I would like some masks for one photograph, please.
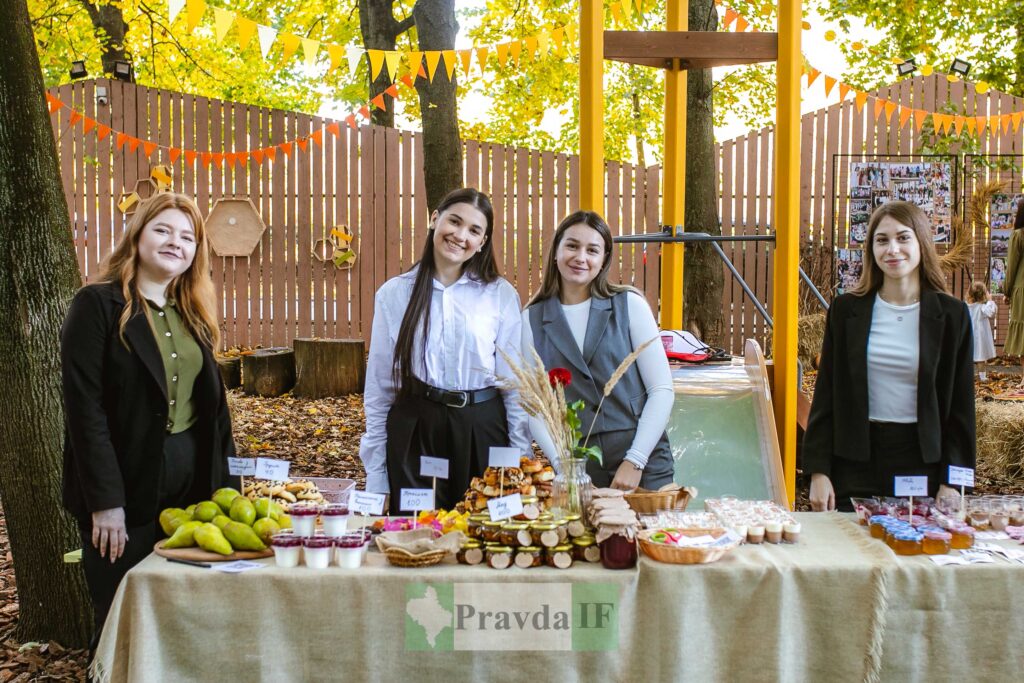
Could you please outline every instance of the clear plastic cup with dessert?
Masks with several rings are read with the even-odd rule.
[[[990,528],[995,531],[1004,531],[1009,522],[1010,517],[1004,496],[992,496],[988,498],[989,520]]]
[[[793,544],[798,543],[801,532],[801,524],[793,521],[789,521],[784,524],[783,529],[783,538],[784,542]]]
[[[313,535],[316,529],[316,523],[319,512],[319,506],[312,503],[296,503],[291,506],[289,510],[289,514],[291,518],[293,532],[298,536],[303,537],[309,537]]]
[[[302,538],[287,530],[273,535],[270,540],[270,544],[274,554],[276,566],[284,568],[293,568],[298,566],[301,560],[302,548]]]
[[[368,540],[365,533],[361,529],[342,534],[334,539],[335,556],[337,565],[342,568],[355,569],[361,566]]]
[[[302,542],[303,546],[303,557],[306,566],[313,569],[325,569],[330,565],[332,552],[334,545],[334,539],[321,535],[312,535],[303,538]]]
[[[346,534],[348,530],[349,510],[347,503],[329,503],[320,507],[319,512],[325,535],[336,538]]]

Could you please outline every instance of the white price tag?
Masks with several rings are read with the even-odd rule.
[[[989,555],[984,553],[968,551],[969,550],[961,550],[961,557],[971,564],[989,563],[993,563],[996,561]]]
[[[438,478],[443,479],[448,479],[449,473],[449,461],[445,459],[426,456],[421,456],[421,466],[420,475],[424,477]]]
[[[927,496],[927,476],[897,476],[895,479],[895,496]]]
[[[224,563],[214,563],[212,569],[227,573],[239,573],[263,567],[261,563],[243,560]]]
[[[228,457],[228,464],[229,474],[233,476],[253,476],[256,472],[256,460],[251,458]]]
[[[513,468],[518,468],[520,464],[520,453],[519,449],[511,447],[491,447],[489,450],[489,458],[488,465],[491,467],[502,468],[500,467]]]
[[[949,465],[949,481],[950,485],[957,486],[974,487],[974,469],[970,468],[966,468]]]
[[[505,520],[522,513],[523,509],[521,494],[516,493],[511,495],[492,499],[487,502],[490,515],[492,521]]]
[[[282,460],[277,460],[266,458],[256,458],[255,476],[257,478],[278,481],[286,480],[289,476],[290,462]]]
[[[382,514],[385,500],[385,495],[366,492],[364,491],[353,491],[349,500],[349,508],[351,512],[369,515],[378,515]]]
[[[432,489],[408,489],[402,488],[400,496],[400,509],[404,511],[413,511],[415,512],[434,509],[434,497]]]

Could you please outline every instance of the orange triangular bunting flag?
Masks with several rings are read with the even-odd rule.
[[[1024,117],[1024,112],[1015,112],[1010,115],[1011,119],[1013,128],[1015,133],[1019,130],[1021,122]]]
[[[198,156],[197,152],[193,150],[186,150],[184,153],[185,159],[187,164],[190,165],[194,164],[195,161]]]
[[[901,130],[906,124],[911,117],[912,115],[912,110],[908,108],[900,107],[899,120]]]
[[[82,114],[75,110],[71,110],[71,114],[69,120],[69,125],[72,126],[76,124],[77,122],[83,118]]]
[[[370,118],[370,111],[368,105],[363,105],[358,111],[359,114],[368,119]]]
[[[241,164],[243,166],[247,166],[249,158],[249,152],[241,152],[237,154],[237,159]]]
[[[378,95],[371,99],[371,104],[378,108],[382,110],[386,110],[386,103],[384,99],[383,93],[378,94]]]
[[[953,121],[953,126],[955,130],[956,135],[960,135],[963,127],[965,124],[967,118],[959,116],[954,116]]]
[[[977,131],[979,136],[984,134],[988,120],[987,117],[981,116],[975,118],[977,125]]]
[[[51,114],[55,112],[64,106],[64,103],[48,94],[48,109]]]
[[[307,151],[308,139],[306,138],[300,138],[295,141],[295,144],[299,147],[301,151],[305,152]]]
[[[524,44],[526,52],[526,58],[530,60],[534,59],[538,44],[537,37],[529,36],[522,41]]]
[[[445,64],[446,72],[449,82],[453,79],[456,66],[456,55],[455,50],[445,50],[441,52]]]
[[[414,87],[414,82],[413,77],[409,74],[404,74],[400,79],[400,81],[410,88]],[[422,69],[422,65],[420,68]]]
[[[237,155],[234,153],[226,153],[224,156],[224,160],[229,167],[233,167],[237,160]]]
[[[471,66],[472,51],[468,49],[464,50],[459,50],[458,54],[463,67],[464,72],[468,77]]]
[[[496,47],[497,58],[500,68],[504,69],[509,55],[509,43],[499,43]]]
[[[213,159],[213,154],[209,152],[204,152],[201,156],[201,160],[204,166],[209,166]]]
[[[384,93],[392,97],[397,97],[399,89],[397,84],[393,83],[385,89]]]
[[[918,132],[922,129],[924,123],[928,115],[928,112],[924,110],[914,110],[913,114],[915,121],[915,125]]]
[[[812,67],[807,71],[807,84],[808,88],[812,86],[815,81],[821,73],[820,71]]]
[[[825,74],[824,81],[824,86],[826,98],[832,90],[837,82],[836,78],[826,75]]]
[[[309,136],[314,142],[317,146],[322,146],[323,129],[312,132]]]
[[[851,88],[850,86],[844,83],[839,83],[839,95],[840,101],[845,100],[847,94],[850,92]]]
[[[969,133],[973,135],[976,131],[977,125],[977,121],[975,117],[966,117],[966,126]]]
[[[887,122],[891,121],[893,113],[897,107],[896,103],[889,101],[885,101],[885,114]]]
[[[288,142],[282,143],[276,146],[289,158],[292,151],[292,142]]]
[[[150,141],[143,142],[143,150],[146,157],[149,158],[158,146],[156,144]]]
[[[116,148],[121,149],[127,141],[129,136],[123,132],[119,132],[116,136]]]
[[[103,140],[112,133],[112,129],[108,126],[100,124],[97,130],[97,136],[99,140]]]
[[[1005,135],[1008,134],[1011,121],[1011,117],[1008,113],[999,117],[1002,125],[1003,134]]]
[[[876,98],[874,104],[874,119],[877,120],[885,107],[885,100],[880,99]]]
[[[328,124],[326,128],[328,132],[329,132],[336,137],[340,135],[340,127],[337,122],[333,122]]]
[[[215,165],[220,166],[223,164],[225,153],[214,153],[212,156],[212,160]]]
[[[94,119],[88,117],[84,117],[83,130],[84,133],[89,133],[97,126],[98,122]]]
[[[863,92],[855,92],[855,104],[859,113],[863,108],[866,103],[868,97],[867,93]]]
[[[350,114],[345,120],[348,125],[353,129],[357,128],[356,118],[355,114]]]
[[[182,151],[180,148],[173,147],[168,149],[168,158],[173,165],[181,155]]]
[[[728,28],[732,22],[736,20],[739,15],[736,11],[730,8],[727,8],[724,14],[724,17],[722,23],[722,28]]]
[[[486,69],[486,64],[488,53],[489,51],[487,47],[482,47],[476,50],[476,54],[481,71],[483,73]]]
[[[267,157],[272,162],[276,160],[277,147],[270,147],[263,149]]]
[[[736,31],[741,33],[746,31],[749,26],[749,22],[742,16],[738,16],[736,20]]]
[[[258,164],[262,163],[264,156],[263,151],[258,149],[251,152],[252,157],[255,159]]]
[[[135,152],[141,143],[140,139],[132,137],[129,137],[128,142],[129,152]]]
[[[513,59],[513,62],[517,68],[520,64],[520,58],[522,47],[522,42],[517,40],[510,43],[509,48],[510,53]]]

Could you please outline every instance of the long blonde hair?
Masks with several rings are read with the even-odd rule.
[[[884,275],[875,260],[873,252],[873,239],[878,226],[882,219],[889,216],[901,224],[912,229],[919,244],[921,255],[918,271],[922,288],[948,293],[946,282],[934,244],[931,224],[923,210],[913,203],[902,201],[892,201],[883,204],[874,210],[870,218],[863,250],[863,267],[859,282],[849,293],[860,296],[873,293],[881,287],[884,281]]]
[[[168,297],[175,300],[177,308],[187,329],[200,342],[215,350],[219,348],[220,334],[216,313],[214,287],[210,273],[209,250],[204,220],[195,202],[184,195],[173,193],[158,193],[140,203],[119,243],[101,265],[100,282],[116,283],[120,285],[126,304],[120,318],[120,338],[125,343],[124,331],[128,322],[135,313],[135,305],[142,301],[138,285],[138,243],[143,229],[161,212],[168,209],[178,209],[189,218],[195,234],[196,246],[194,260],[186,271],[172,280],[168,288]],[[151,320],[148,306],[142,306],[145,315]]]

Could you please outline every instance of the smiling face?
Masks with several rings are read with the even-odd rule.
[[[600,272],[606,258],[605,241],[597,230],[583,223],[578,223],[566,229],[558,245],[555,257],[557,267],[564,287],[572,289],[588,288]]]
[[[156,282],[167,282],[186,272],[194,261],[197,244],[195,230],[188,216],[179,209],[169,208],[160,212],[144,226],[140,233],[137,247],[139,271],[148,278]]]
[[[467,203],[457,203],[448,207],[441,213],[436,212],[432,218],[434,227],[433,244],[435,262],[439,267],[445,264],[462,266],[481,250],[487,238],[487,219],[483,212]]]
[[[917,273],[921,260],[921,248],[917,237],[913,229],[890,216],[885,216],[879,221],[872,238],[872,249],[874,258],[885,279],[901,280]]]

